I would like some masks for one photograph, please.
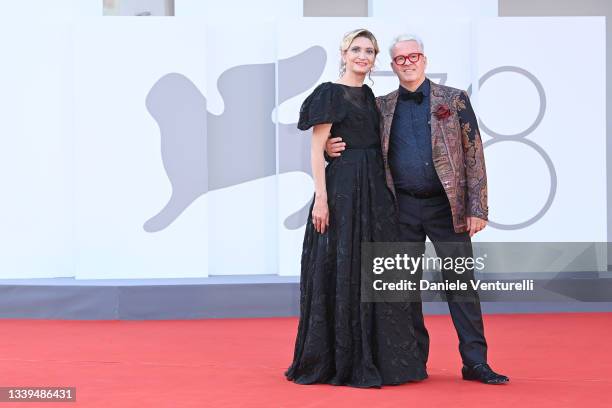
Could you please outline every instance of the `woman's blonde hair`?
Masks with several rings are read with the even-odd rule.
[[[346,67],[344,62],[342,56],[349,48],[351,44],[355,39],[359,37],[363,37],[369,39],[372,43],[374,47],[375,53],[375,59],[378,54],[380,50],[375,36],[369,30],[361,28],[362,29],[357,29],[344,34],[340,47],[341,58],[340,59],[340,77],[345,73]]]

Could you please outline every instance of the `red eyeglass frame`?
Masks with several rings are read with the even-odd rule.
[[[393,58],[393,62],[397,65],[398,65],[402,66],[406,64],[406,61],[409,61],[414,64],[418,62],[424,55],[423,53],[411,53],[407,55],[397,55],[397,56]],[[405,60],[401,64],[397,62],[398,57],[399,58],[403,58]],[[413,56],[413,54],[417,56],[415,61],[412,61],[411,56]]]

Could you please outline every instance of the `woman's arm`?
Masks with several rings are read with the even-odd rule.
[[[329,224],[329,215],[325,175],[325,166],[324,153],[326,142],[329,136],[332,124],[319,124],[314,126],[313,131],[311,147],[311,163],[315,189],[315,200],[312,213],[312,218],[315,229],[322,234],[325,232]]]

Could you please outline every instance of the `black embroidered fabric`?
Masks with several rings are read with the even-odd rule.
[[[360,387],[372,387],[421,380],[427,377],[424,363],[418,348],[411,317],[410,303],[370,303],[361,301],[361,242],[388,242],[397,240],[398,229],[392,193],[386,185],[378,127],[379,119],[372,90],[368,86],[352,87],[328,82],[319,85],[301,106],[298,128],[305,130],[319,123],[332,123],[331,136],[341,136],[347,144],[347,149],[329,163],[325,172],[331,224],[324,235],[315,231],[310,214],[306,225],[301,263],[300,304],[300,317],[293,362],[285,374],[288,379],[300,384],[324,383]]]

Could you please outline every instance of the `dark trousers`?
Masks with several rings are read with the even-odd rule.
[[[456,233],[453,228],[451,211],[449,202],[445,194],[436,197],[426,198],[417,198],[397,192],[401,240],[405,242],[423,242],[423,251],[426,235],[434,245],[437,257],[444,258],[451,256],[472,257],[472,247],[470,238],[468,233]],[[487,362],[487,346],[485,338],[480,303],[477,292],[472,290],[469,294],[471,301],[452,301],[452,293],[446,293],[450,312],[459,340],[459,350],[464,364],[471,365]],[[414,302],[412,306],[416,335],[423,358],[427,361],[429,350],[429,336],[424,323],[421,302]],[[442,269],[442,278],[451,281],[456,279],[455,271]],[[464,279],[473,279],[473,269],[464,272]],[[418,273],[418,279],[422,279],[422,268]],[[456,243],[449,246],[443,243]]]

